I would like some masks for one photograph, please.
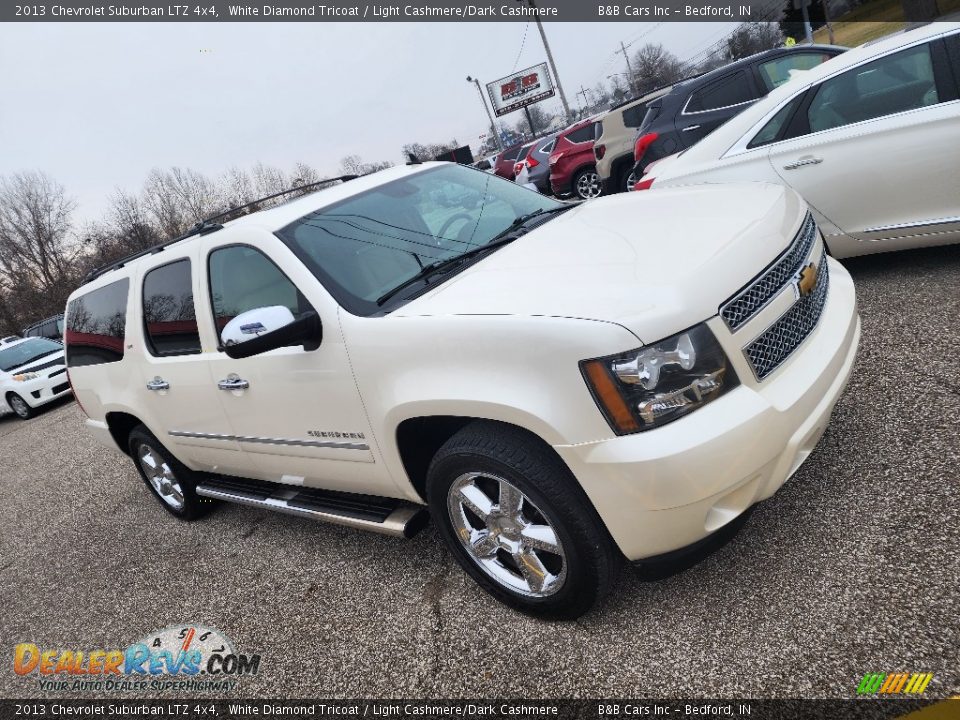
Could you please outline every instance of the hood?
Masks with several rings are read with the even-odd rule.
[[[60,350],[50,354],[21,365],[8,371],[4,372],[0,369],[0,375],[5,374],[11,376],[28,372],[40,372],[57,367],[61,367],[65,365],[65,360],[64,351]]]
[[[785,249],[799,228],[807,208],[798,195],[784,186],[751,184],[664,189],[656,192],[633,192],[590,201],[547,222],[393,313],[397,316],[475,314],[569,317],[617,323],[632,331],[644,343],[654,342],[716,315],[720,305],[749,281]]]

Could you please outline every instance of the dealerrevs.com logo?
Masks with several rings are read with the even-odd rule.
[[[933,678],[933,673],[866,673],[857,688],[857,695],[888,694],[900,695],[898,694],[917,695],[923,694]]]
[[[238,653],[230,639],[218,630],[195,624],[169,627],[152,633],[123,649],[42,648],[35,643],[23,642],[14,647],[13,668],[17,675],[37,678],[41,691],[155,691],[173,689],[191,691],[227,691],[235,688],[238,676],[255,675],[259,670],[261,655]]]

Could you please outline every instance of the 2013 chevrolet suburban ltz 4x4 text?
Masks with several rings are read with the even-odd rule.
[[[641,561],[700,541],[776,491],[813,450],[849,377],[861,331],[853,285],[848,273],[829,256],[804,202],[790,189],[772,185],[706,186],[606,198],[567,206],[484,172],[451,164],[428,163],[380,171],[224,224],[202,223],[193,235],[101,271],[70,297],[66,314],[68,371],[89,429],[103,444],[128,454],[162,507],[183,520],[197,518],[215,500],[228,500],[400,535],[412,534],[428,513],[464,570],[492,595],[525,611],[553,618],[576,618],[608,590],[623,559]]]

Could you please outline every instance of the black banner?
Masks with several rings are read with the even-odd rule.
[[[370,718],[378,720],[413,718],[428,720],[443,718],[487,718],[493,720],[550,720],[554,718],[574,720],[597,720],[633,718],[748,718],[752,720],[879,720],[902,717],[912,712],[923,711],[920,720],[934,720],[960,717],[960,700],[938,700],[868,698],[849,700],[771,700],[767,699],[707,700],[700,699],[684,700],[460,700],[211,700],[207,699],[143,700],[117,698],[110,700],[0,700],[0,718],[109,718],[119,720],[148,717],[195,719],[212,718]]]
[[[0,3],[0,21],[53,22],[153,21],[164,22],[233,22],[300,21],[343,22],[372,21],[407,22],[528,21],[536,18],[545,21],[585,22],[595,21],[666,22],[698,21],[737,22],[778,20],[787,4],[780,0],[558,0],[495,0],[489,3],[460,0],[420,0],[416,2],[351,0],[329,0],[320,3],[303,0],[276,0],[263,2],[214,0],[177,4],[153,0],[37,0],[23,3]],[[929,12],[936,13],[936,3],[923,5]]]

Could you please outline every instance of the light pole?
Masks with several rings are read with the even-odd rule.
[[[548,41],[542,24],[538,15],[534,15],[534,19],[541,37],[544,47],[549,65],[552,70],[566,118],[568,121],[572,115],[562,86]],[[530,7],[536,9],[535,0],[527,0]]]
[[[474,83],[480,96],[481,101],[488,116],[491,130],[493,133],[497,148],[501,151],[504,149],[499,136],[492,113],[486,102],[478,79],[468,75],[465,81]]]

